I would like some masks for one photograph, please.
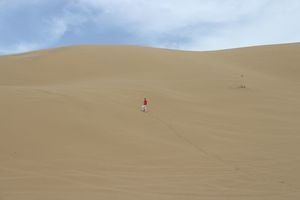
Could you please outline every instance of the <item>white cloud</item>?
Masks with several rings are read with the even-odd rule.
[[[58,18],[54,17],[54,18],[50,20],[47,22],[48,26],[46,30],[44,30],[45,34],[45,35],[48,39],[48,41],[55,41],[61,38],[65,33],[68,29],[68,25],[64,19],[60,18]]]
[[[299,42],[300,40],[300,27],[298,21],[300,19],[300,15],[298,11],[300,8],[300,1],[289,1],[289,5],[279,1],[272,1],[261,8],[259,13],[253,13],[248,20],[244,23],[230,24],[218,30],[218,34],[214,34],[203,37],[195,37],[194,44],[188,45],[186,49],[214,49],[238,47],[257,45],[278,43]]]
[[[32,43],[20,42],[18,43],[17,43],[11,46],[4,49],[0,49],[0,55],[3,54],[14,54],[18,53],[27,52],[39,49],[42,47],[38,44]]]
[[[14,43],[8,44],[9,49],[15,48],[15,51],[49,47],[66,44],[64,40],[68,40],[67,44],[87,41],[91,42],[96,41],[105,43],[106,41],[118,43],[137,44],[150,46],[185,49],[190,50],[207,50],[264,44],[300,41],[300,28],[299,24],[300,14],[300,1],[296,0],[254,0],[250,1],[242,0],[163,0],[67,0],[63,1],[57,0],[0,0],[0,48],[6,40],[1,37],[1,28],[14,24],[6,21],[11,19],[2,13],[10,15],[14,14],[16,18],[23,18],[12,7],[20,8],[31,4],[31,8],[35,13],[35,6],[40,5],[46,13],[40,13],[42,26],[32,27],[31,33],[37,34],[34,40],[28,40],[27,37],[16,39]]]
[[[300,32],[298,23],[300,6],[300,2],[295,0],[286,1],[274,0],[239,1],[235,0],[167,0],[163,1],[157,0],[148,1],[126,0],[78,0],[84,6],[89,6],[102,12],[101,18],[105,18],[113,23],[116,21],[125,25],[141,38],[145,38],[149,45],[164,47],[172,47],[184,49],[204,50],[261,44],[281,42],[300,41]]]
[[[16,45],[14,49],[14,51],[19,52],[23,52],[30,51],[34,49],[36,49],[40,46],[38,44],[30,43],[20,43],[16,44]]]
[[[59,45],[59,42],[66,35],[67,31],[72,31],[73,27],[80,27],[81,24],[84,23],[87,19],[84,13],[73,13],[71,9],[77,6],[73,3],[73,0],[66,0],[60,11],[51,10],[47,13],[47,5],[51,5],[55,3],[54,1],[48,1],[47,0],[25,0],[19,3],[17,0],[2,0],[0,5],[0,10],[2,9],[4,11],[0,13],[0,51],[3,54],[18,53],[45,48],[48,48],[56,44]],[[30,18],[30,21],[26,20],[22,23],[27,16],[21,16],[26,13],[38,15],[38,18]],[[1,45],[1,43],[5,43],[5,37],[11,40],[14,42],[6,44],[6,46]],[[14,24],[7,20],[13,20],[18,22],[22,27],[18,27],[17,24]],[[3,32],[1,33],[1,29],[11,31],[11,34],[5,34]],[[4,34],[5,37],[1,37]],[[45,11],[45,14],[42,12]],[[56,1],[56,3],[60,1]],[[84,10],[80,8],[80,10]],[[40,11],[37,10],[42,9]],[[37,12],[38,14],[35,14]]]
[[[103,10],[105,16],[109,17],[113,16],[119,20],[141,28],[144,32],[148,31],[159,32],[167,31],[171,29],[176,29],[180,27],[185,27],[188,25],[201,22],[218,23],[222,23],[230,21],[235,21],[244,16],[258,9],[266,3],[266,0],[254,1],[241,3],[240,1],[232,0],[227,1],[213,0],[187,0],[183,1],[175,0],[167,0],[163,1],[157,0],[148,1],[124,0],[117,0],[113,1],[107,0],[79,0],[80,3],[85,6],[91,6],[95,9]]]

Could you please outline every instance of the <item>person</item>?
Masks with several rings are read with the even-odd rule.
[[[142,110],[143,112],[147,112],[147,108],[148,102],[146,98],[144,98],[144,102],[142,106]]]

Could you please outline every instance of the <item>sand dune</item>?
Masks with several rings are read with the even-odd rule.
[[[287,200],[288,199],[300,199],[300,43],[246,48],[211,52],[188,52],[128,46],[80,46],[46,50],[17,55],[0,57],[0,200],[38,200],[126,199],[130,200],[167,199],[204,199],[208,200],[235,199]],[[150,109],[148,113],[139,112],[139,108],[145,96],[149,99]]]

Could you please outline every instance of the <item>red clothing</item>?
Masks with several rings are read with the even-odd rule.
[[[146,99],[144,101],[144,105],[147,105],[148,103]]]

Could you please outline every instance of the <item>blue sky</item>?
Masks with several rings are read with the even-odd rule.
[[[162,0],[33,0],[0,0],[0,54],[16,53],[48,48],[70,45],[87,44],[121,44],[138,45],[186,50],[210,50],[267,44],[287,43],[300,41],[300,0],[294,0]]]

